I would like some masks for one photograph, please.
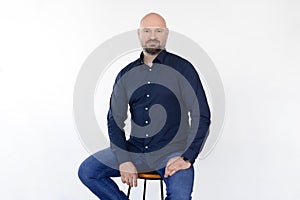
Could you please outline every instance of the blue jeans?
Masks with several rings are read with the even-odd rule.
[[[110,148],[102,150],[89,157],[83,162],[79,168],[78,174],[80,179],[86,187],[87,186],[100,200],[128,200],[124,192],[121,191],[118,186],[110,177],[120,177],[120,173],[118,169],[118,163],[115,155]],[[194,169],[192,165],[189,169],[177,171],[174,175],[167,178],[163,178],[166,185],[167,195],[166,200],[190,200],[193,187],[194,175]],[[132,160],[138,171],[152,171],[145,162],[142,157],[137,157]],[[154,170],[159,173],[161,177],[164,177],[165,168],[160,168],[162,169]]]

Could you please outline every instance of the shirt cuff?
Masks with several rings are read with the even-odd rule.
[[[188,160],[194,163],[196,158],[198,155],[199,154],[197,154],[193,151],[189,149],[187,149],[181,156],[187,160]]]

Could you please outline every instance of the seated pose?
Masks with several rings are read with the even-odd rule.
[[[169,31],[163,17],[155,13],[149,13],[140,20],[140,26],[137,32],[143,50],[138,59],[132,62],[122,69],[116,77],[110,101],[110,108],[107,116],[110,147],[99,151],[89,157],[81,164],[78,174],[82,183],[101,200],[129,200],[110,177],[121,177],[122,182],[132,187],[137,186],[137,172],[157,171],[162,178],[166,185],[167,200],[190,200],[193,188],[194,176],[193,164],[203,146],[208,135],[210,123],[210,112],[205,93],[198,74],[190,62],[181,57],[166,51],[165,47]],[[128,105],[131,116],[131,127],[129,139],[127,141],[124,129],[128,110]]]

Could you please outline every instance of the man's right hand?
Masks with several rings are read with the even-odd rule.
[[[125,162],[119,165],[119,170],[121,175],[121,179],[123,183],[125,183],[131,187],[136,187],[137,185],[137,179],[138,177],[136,168],[132,162]]]

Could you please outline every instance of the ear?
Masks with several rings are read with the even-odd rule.
[[[139,39],[140,37],[140,29],[138,27],[137,32]]]
[[[167,29],[166,27],[166,34],[168,38],[169,31],[168,27]]]

